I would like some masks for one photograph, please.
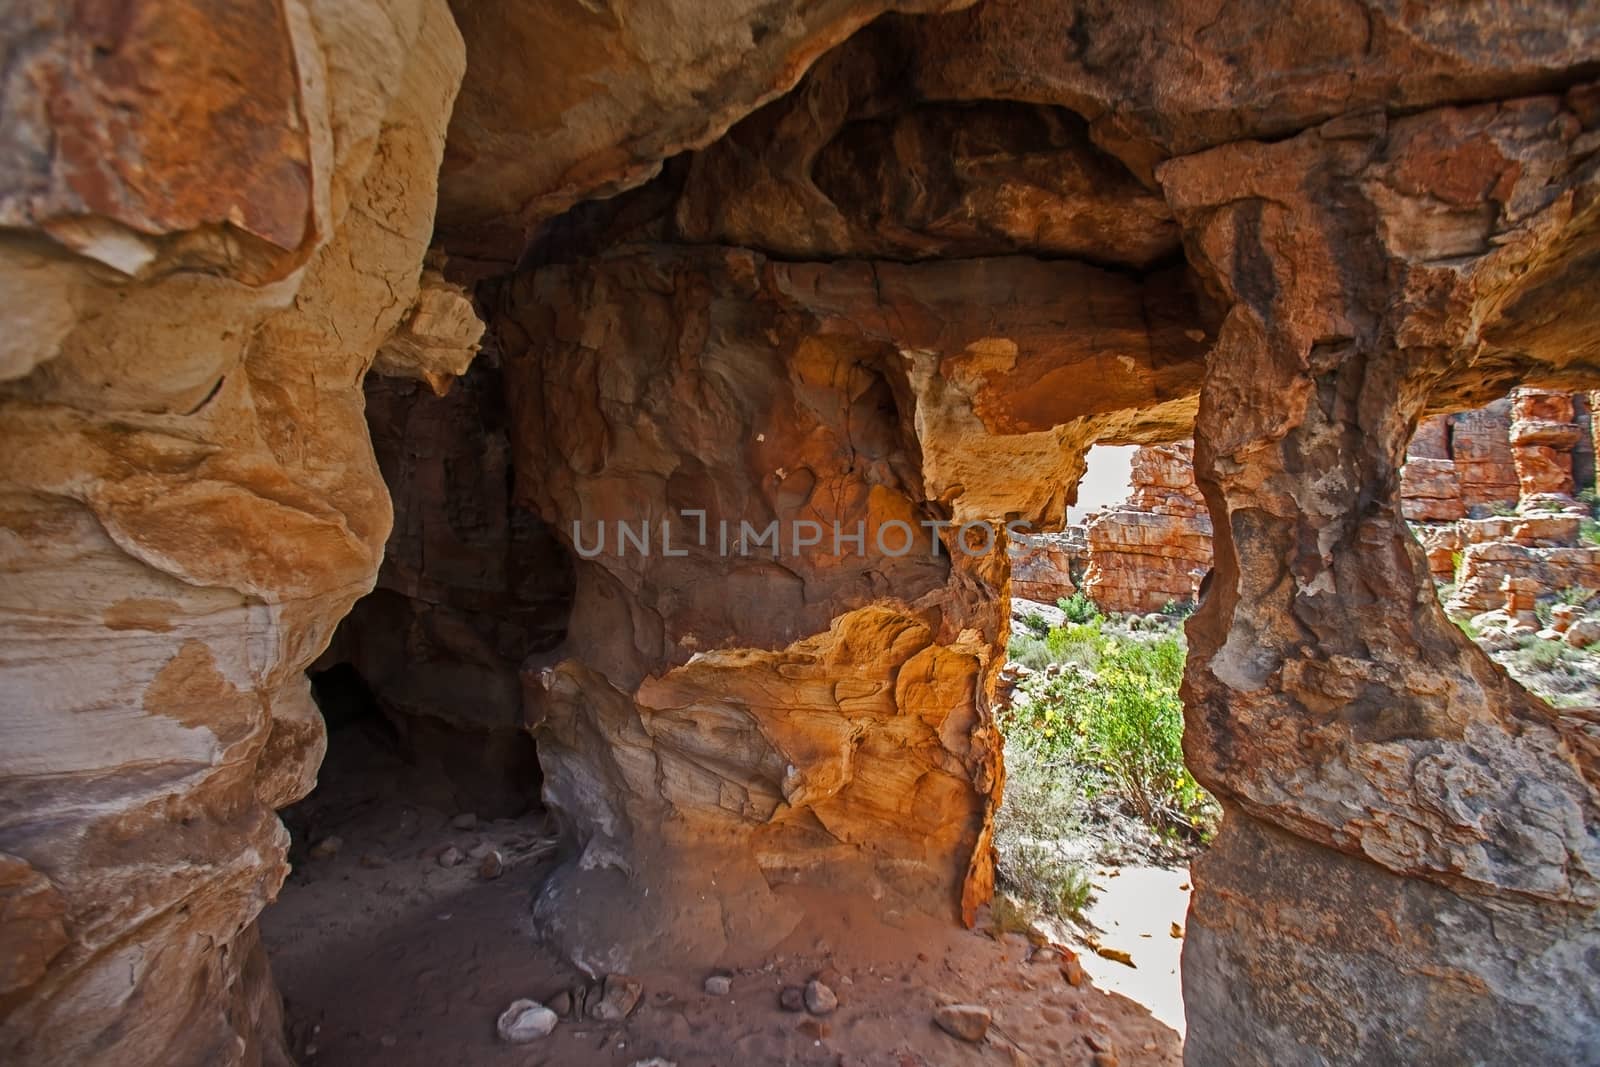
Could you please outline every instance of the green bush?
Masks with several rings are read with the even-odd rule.
[[[1592,518],[1580,520],[1579,536],[1581,541],[1585,544],[1593,546],[1600,546],[1600,522]]]
[[[1069,597],[1058,599],[1058,606],[1065,614],[1068,622],[1075,624],[1085,624],[1101,617],[1101,613],[1091,598],[1080,590]]]
[[[1005,757],[1007,770],[1004,797],[995,820],[996,873],[1000,887],[1026,904],[1061,918],[1076,918],[1092,899],[1088,870],[1065,848],[1065,842],[1083,836],[1082,803],[1085,791],[1081,772],[1064,757],[1018,738],[1006,741]]]
[[[1008,643],[1008,659],[1035,671],[1042,671],[1053,662],[1047,640],[1028,634],[1016,634],[1011,637]]]
[[[1049,623],[1041,613],[1034,611],[1025,615],[1022,621],[1024,628],[1032,635],[1039,638],[1044,638],[1048,635],[1050,628]]]
[[[1047,761],[1059,757],[1088,771],[1087,790],[1114,794],[1154,829],[1204,832],[1211,802],[1184,766],[1181,745],[1183,718],[1179,693],[1184,661],[1184,643],[1172,632],[1148,639],[1117,639],[1101,632],[1097,623],[1053,630],[1046,642],[1057,661],[1075,665],[1055,675],[1030,678],[1020,686],[1025,698],[1007,712],[1001,724],[1010,744],[1038,751]]]
[[[1181,619],[1186,619],[1193,615],[1196,609],[1196,604],[1191,598],[1180,601],[1169,599],[1161,609],[1161,614]]]

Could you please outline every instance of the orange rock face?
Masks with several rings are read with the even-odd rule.
[[[277,1001],[253,923],[285,878],[287,836],[273,811],[312,788],[325,738],[303,671],[374,576],[392,515],[368,438],[359,383],[379,346],[412,307],[433,222],[433,178],[462,61],[460,40],[442,3],[392,4],[381,35],[325,6],[156,2],[59,10],[22,4],[0,17],[23,71],[2,100],[7,234],[0,245],[8,321],[0,367],[0,541],[0,680],[6,741],[0,752],[0,1059],[8,1063],[285,1063]]]
[[[1086,529],[1090,563],[1085,578],[1085,591],[1103,611],[1119,612],[1154,612],[1171,603],[1193,602],[1212,561],[1211,521],[1194,480],[1192,443],[1183,443],[1139,448],[1131,460],[1129,497],[1123,503],[1091,519]]]
[[[0,527],[0,712],[0,1059],[7,1063],[283,1064],[278,1008],[252,923],[284,878],[285,833],[272,812],[312,786],[324,739],[304,675],[391,550],[381,589],[338,638],[396,717],[499,737],[528,728],[573,853],[538,896],[539,926],[593,971],[706,959],[776,941],[802,918],[787,885],[870,894],[892,906],[969,919],[990,892],[989,826],[1004,783],[991,706],[1007,611],[1006,519],[1057,529],[1090,444],[1194,440],[1195,495],[1166,451],[1145,454],[1140,501],[1114,543],[1165,561],[1160,590],[1126,566],[1095,579],[1142,601],[1192,588],[1203,499],[1214,528],[1213,579],[1188,631],[1186,758],[1228,811],[1217,843],[1198,863],[1184,962],[1190,1064],[1410,1062],[1420,1043],[1440,1062],[1585,1062],[1599,1042],[1600,776],[1593,736],[1510,681],[1438,609],[1426,558],[1405,525],[1401,465],[1423,415],[1481,408],[1430,428],[1410,505],[1439,517],[1573,490],[1583,412],[1560,398],[1597,385],[1600,90],[1600,8],[1546,2],[1378,5],[947,0],[512,5],[431,0],[146,1],[7,8],[8,90],[0,99]],[[1527,573],[1495,575],[1505,550],[1594,586],[1559,517],[1458,530],[1485,594],[1526,608]],[[496,372],[451,385],[479,344],[481,308]],[[570,566],[558,595],[525,577]],[[370,367],[410,381],[362,388]]]
[[[857,889],[936,913],[967,918],[989,892],[988,827],[1001,775],[989,704],[1004,638],[1005,516],[1058,526],[1088,439],[1129,428],[1122,398],[1143,390],[1148,411],[1160,391],[1138,360],[1153,345],[1190,345],[1182,332],[1152,337],[1136,315],[1108,314],[1118,300],[1137,308],[1142,292],[1122,277],[1020,257],[924,265],[779,263],[743,250],[655,247],[524,273],[501,293],[497,319],[512,404],[518,497],[553,526],[577,559],[576,595],[565,645],[526,663],[527,707],[546,775],[545,798],[572,830],[582,854],[543,889],[537,913],[571,954],[592,968],[718,954],[782,937],[800,918],[770,887],[788,884]],[[1040,376],[1071,376],[1075,361],[1114,361],[1120,351],[1127,385],[1104,398],[1061,397],[1061,410],[1042,408],[1031,394]],[[571,899],[614,891],[623,881],[652,888],[631,918],[575,910]],[[1097,294],[1099,345],[1065,346],[1086,291]],[[1174,431],[1147,415],[1148,433]]]
[[[1194,259],[1229,296],[1231,309],[1209,358],[1196,430],[1196,478],[1218,513],[1214,584],[1189,626],[1185,751],[1192,769],[1228,808],[1218,843],[1199,861],[1183,957],[1190,1063],[1268,1062],[1316,1056],[1357,1062],[1407,1058],[1394,1036],[1370,1020],[1408,1016],[1420,1002],[1440,1029],[1483,1049],[1517,1041],[1525,1017],[1500,999],[1492,976],[1531,958],[1520,945],[1538,945],[1541,990],[1583,982],[1573,961],[1600,942],[1600,854],[1592,828],[1600,806],[1592,745],[1571,722],[1513,683],[1446,618],[1432,593],[1427,564],[1401,517],[1399,466],[1423,404],[1473,395],[1488,368],[1513,364],[1555,380],[1575,357],[1555,307],[1567,308],[1563,280],[1592,274],[1583,257],[1594,222],[1570,205],[1587,201],[1595,170],[1572,164],[1568,139],[1541,140],[1536,130],[1589,128],[1600,116],[1576,95],[1425,112],[1399,119],[1333,123],[1280,142],[1233,145],[1166,163],[1158,171]],[[1540,1040],[1567,1057],[1592,1038],[1587,993],[1541,1007]],[[1523,835],[1528,826],[1551,827],[1548,849],[1528,849]],[[1543,158],[1567,177],[1547,185]],[[1374,268],[1355,276],[1340,265],[1360,261]],[[1416,924],[1422,913],[1449,925]]]

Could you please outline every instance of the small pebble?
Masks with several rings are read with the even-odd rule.
[[[468,812],[456,815],[451,821],[451,827],[458,830],[469,831],[476,829],[478,820],[475,813]]]
[[[501,1039],[509,1043],[518,1044],[526,1043],[546,1037],[555,1029],[558,1019],[555,1013],[536,1001],[525,999],[519,999],[511,1004],[497,1019],[497,1031]]]
[[[342,847],[342,839],[334,834],[322,839],[310,850],[312,857],[320,859],[330,858],[338,853]]]
[[[713,975],[706,978],[704,982],[704,989],[707,994],[713,996],[727,996],[731,991],[731,977],[726,975]]]
[[[504,863],[501,854],[496,850],[485,854],[479,864],[478,873],[483,880],[493,880],[500,877],[504,869]]]
[[[453,845],[445,848],[438,854],[436,862],[439,866],[449,868],[457,866],[461,862],[462,856],[461,851]]]
[[[838,1006],[837,996],[829,986],[820,981],[813,979],[806,984],[804,991],[804,1002],[806,1010],[812,1014],[820,1016],[832,1013]]]
[[[805,1010],[804,992],[800,987],[794,986],[782,988],[779,998],[780,1007],[785,1011],[798,1012]]]
[[[975,1043],[984,1040],[992,1020],[989,1010],[979,1005],[967,1004],[948,1004],[935,1009],[934,1020],[941,1030],[962,1040]]]

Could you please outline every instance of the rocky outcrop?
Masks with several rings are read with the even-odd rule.
[[[1585,435],[1577,423],[1573,398],[1570,393],[1524,388],[1514,393],[1511,441],[1521,497],[1531,502],[1542,497],[1570,498],[1574,491],[1572,452]]]
[[[1564,368],[1596,354],[1569,285],[1592,283],[1597,169],[1589,151],[1600,116],[1589,92],[1338,122],[1274,143],[1238,144],[1173,161],[1158,169],[1195,261],[1228,295],[1232,306],[1210,357],[1196,430],[1197,479],[1219,521],[1213,585],[1189,627],[1185,751],[1192,770],[1228,809],[1219,844],[1198,863],[1183,965],[1190,1063],[1372,1062],[1415,1058],[1400,1021],[1427,1019],[1430,1032],[1451,1035],[1449,1058],[1582,1058],[1596,1039],[1597,1004],[1581,961],[1600,947],[1600,779],[1590,739],[1508,678],[1446,618],[1432,592],[1427,566],[1400,513],[1399,470],[1411,430],[1425,403],[1470,398],[1497,365],[1565,386]]]
[[[253,924],[284,878],[286,834],[272,811],[312,787],[324,739],[303,672],[353,601],[371,585],[392,514],[366,435],[360,381],[378,348],[417,301],[419,268],[433,228],[434,178],[463,57],[460,40],[442,3],[238,5],[150,2],[116,6],[11,5],[0,17],[10,77],[3,109],[0,265],[8,316],[0,374],[1,667],[6,743],[0,747],[0,845],[5,892],[0,912],[0,1059],[8,1063],[286,1063],[275,995]]]
[[[709,958],[782,938],[800,916],[772,890],[786,884],[855,889],[938,914],[969,917],[990,891],[989,820],[1001,779],[990,705],[1004,627],[1005,533],[995,515],[1059,526],[1089,440],[1117,432],[1172,433],[1193,410],[1183,401],[1164,405],[1146,353],[1160,349],[1169,375],[1199,351],[1181,327],[1153,333],[1140,312],[1146,288],[1122,275],[1024,257],[929,264],[776,262],[744,250],[655,246],[523,274],[500,294],[497,319],[512,404],[518,497],[551,524],[577,557],[576,595],[565,645],[525,665],[528,706],[546,777],[545,793],[580,852],[543,890],[537,914],[576,959],[598,972],[657,958]],[[1126,376],[1102,397],[1036,390],[1040,379],[1071,377],[1085,362]],[[571,906],[626,894],[624,913]]]
[[[1446,17],[1426,5],[1076,3],[907,1],[808,75],[813,60],[889,9],[883,3],[455,5],[466,39],[466,89],[443,140],[464,48],[437,1],[141,2],[4,11],[9,91],[0,100],[0,281],[10,320],[0,344],[0,552],[6,746],[0,752],[0,1060],[27,1063],[284,1063],[274,996],[252,921],[284,876],[284,832],[271,812],[311,786],[323,740],[303,671],[376,576],[392,515],[363,417],[367,398],[403,511],[384,588],[343,635],[397,715],[502,733],[513,712],[530,728],[573,853],[540,895],[538,921],[591,969],[617,971],[653,955],[683,961],[777,940],[798,918],[788,884],[879,895],[892,905],[969,918],[989,893],[988,828],[1003,780],[989,708],[1007,611],[1006,541],[967,523],[1015,518],[1058,528],[1088,445],[1195,438],[1197,483],[1216,528],[1214,578],[1189,631],[1187,758],[1229,811],[1217,848],[1198,864],[1185,956],[1190,1063],[1583,1061],[1596,1045],[1600,811],[1594,738],[1515,685],[1444,618],[1402,514],[1400,467],[1410,430],[1426,412],[1478,408],[1520,384],[1563,392],[1595,385],[1600,96],[1591,79],[1600,15],[1580,5],[1483,0]],[[1464,511],[1565,483],[1558,452],[1582,416],[1530,398],[1524,438],[1452,420],[1450,458]],[[498,410],[488,378],[446,389],[479,340],[463,281],[493,276],[471,294],[489,310],[505,383],[505,457],[474,455],[473,425]],[[573,556],[571,605],[541,586]],[[374,363],[406,385],[360,387]],[[1438,469],[1428,507],[1454,507]]]
[[[1504,589],[1507,579],[1529,582],[1549,594],[1566,589],[1600,589],[1600,547],[1579,543],[1579,516],[1567,514],[1534,513],[1526,515],[1463,521],[1460,525],[1462,548],[1457,587],[1446,606],[1452,615],[1471,616],[1499,607],[1505,599]]]
[[[1137,449],[1130,464],[1130,496],[1121,504],[1088,520],[1086,530],[1089,558],[1084,584],[1087,594],[1103,612],[1153,612],[1173,603],[1192,603],[1211,564],[1211,520],[1194,480],[1192,443],[1184,442]]]
[[[1083,526],[1070,526],[1060,533],[1033,533],[1024,540],[1013,541],[1009,548],[1012,598],[1053,606],[1057,600],[1072,596],[1077,590],[1077,578],[1081,577],[1087,565],[1087,542]]]

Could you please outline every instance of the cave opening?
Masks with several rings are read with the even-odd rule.
[[[316,1064],[415,1063],[944,1063],[1004,1056],[1062,1065],[1586,1061],[1600,1042],[1600,794],[1592,649],[1600,639],[1589,393],[1600,382],[1597,7],[1485,0],[1464,20],[1423,5],[1237,4],[1224,20],[1193,4],[911,0],[804,4],[501,5],[438,1],[218,5],[153,1],[135,19],[0,17],[24,42],[0,134],[13,142],[0,267],[15,326],[0,351],[0,677],[0,1059],[12,1063],[284,1063],[277,988],[287,991],[293,1056]],[[1013,819],[1070,775],[1163,833],[1198,835],[1190,787],[1203,784],[1226,814],[1198,856],[1183,928],[1140,930],[1181,949],[1185,1041],[1149,1012],[1088,983],[1071,944],[1016,928],[1006,852],[1042,839]],[[1160,476],[1071,535],[1060,527],[1091,442],[1166,442],[1194,433],[1192,486]],[[1000,514],[1055,530],[1066,579],[970,548],[969,525]],[[577,549],[576,526],[632,532],[627,552]],[[1059,764],[1004,754],[1027,733]],[[1129,462],[1175,471],[1175,444]],[[1051,700],[1114,711],[1051,716]],[[1044,872],[1057,904],[1079,886]]]

